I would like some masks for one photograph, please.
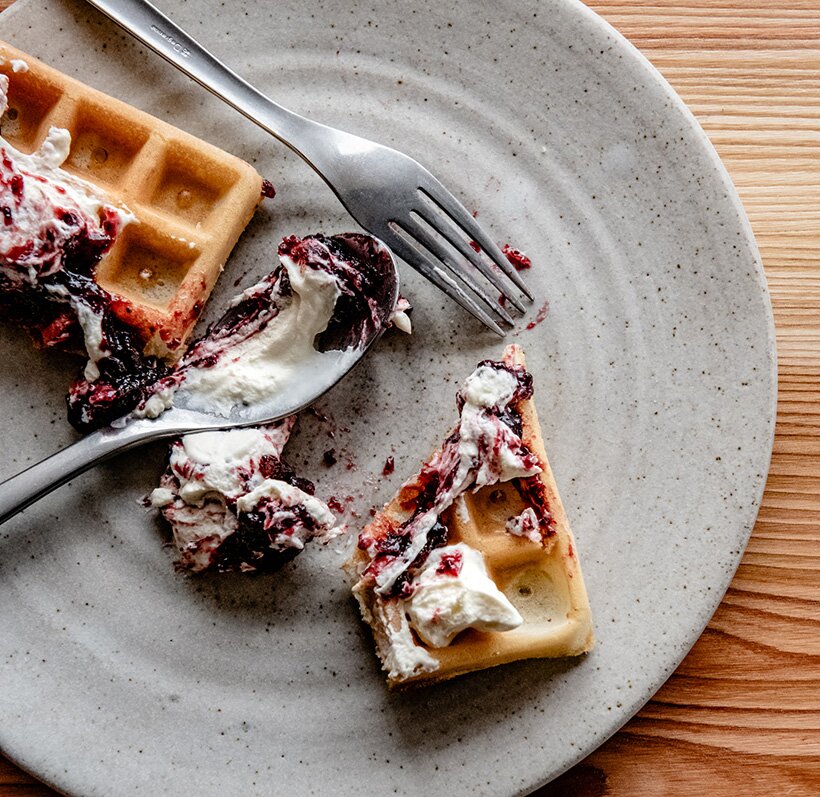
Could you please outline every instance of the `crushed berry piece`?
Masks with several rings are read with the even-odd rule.
[[[329,467],[335,465],[338,461],[336,454],[336,450],[333,448],[326,450],[323,454],[323,463]]]
[[[389,456],[386,460],[382,472],[384,476],[389,476],[394,472],[395,468],[395,462],[393,456]]]
[[[266,179],[263,179],[261,190],[261,195],[266,198],[273,199],[276,195],[276,190],[272,182]]]
[[[516,270],[520,271],[532,268],[532,263],[529,257],[519,250],[513,247],[509,244],[505,244],[502,248],[502,252],[510,263]]]
[[[456,577],[461,571],[463,563],[463,558],[460,551],[455,551],[442,556],[436,569],[436,574]]]
[[[340,514],[345,512],[345,507],[343,503],[335,496],[331,496],[327,502],[328,507],[335,513]]]

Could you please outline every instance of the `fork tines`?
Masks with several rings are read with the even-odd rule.
[[[407,218],[391,222],[392,238],[385,242],[402,258],[484,324],[501,336],[505,334],[498,321],[511,325],[515,322],[503,305],[505,301],[522,314],[527,309],[520,294],[532,301],[532,294],[517,272],[496,244],[461,203],[428,172],[428,180],[418,188],[419,200]],[[488,290],[488,284],[501,294],[497,300]]]

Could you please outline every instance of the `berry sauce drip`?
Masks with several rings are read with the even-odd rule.
[[[395,527],[388,522],[371,524],[368,532],[359,536],[359,547],[369,552],[371,559],[365,573],[375,580],[399,560],[406,559],[421,520],[432,511],[438,516],[462,493],[474,486],[484,460],[497,460],[502,441],[526,468],[540,468],[537,459],[521,442],[522,420],[517,408],[521,401],[531,398],[533,391],[532,377],[522,366],[487,360],[478,364],[477,369],[486,368],[507,372],[515,378],[515,388],[511,397],[502,407],[483,407],[482,412],[506,429],[506,433],[478,445],[478,458],[465,466],[461,456],[461,432],[460,425],[445,441],[441,450],[429,463],[425,463],[416,479],[402,488],[399,500],[402,509],[411,515],[405,522]],[[413,575],[425,562],[431,550],[447,544],[447,529],[437,520],[420,551],[383,594],[390,596],[407,596],[411,590]],[[460,390],[456,398],[459,413],[463,412],[466,400]]]
[[[151,386],[168,371],[157,358],[142,355],[144,342],[135,328],[127,323],[130,305],[102,288],[95,279],[96,266],[113,245],[123,226],[123,215],[115,208],[101,204],[96,214],[77,204],[77,194],[49,177],[28,171],[15,163],[13,152],[4,147],[0,148],[0,211],[3,217],[3,231],[0,235],[0,303],[6,315],[29,329],[40,346],[82,352],[87,346],[80,316],[99,331],[92,351],[88,351],[94,365],[72,385],[67,399],[69,420],[79,431],[87,432],[129,412],[146,396]]]

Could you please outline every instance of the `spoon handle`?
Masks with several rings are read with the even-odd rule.
[[[108,428],[97,431],[1,483],[0,488],[0,525],[7,520],[53,490],[102,461],[107,459],[122,451],[132,448],[157,437],[157,429],[149,422],[135,422],[118,429]]]

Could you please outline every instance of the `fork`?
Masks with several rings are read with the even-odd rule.
[[[512,325],[514,320],[488,289],[488,283],[522,314],[526,309],[520,294],[532,301],[532,294],[504,254],[461,203],[421,164],[401,152],[300,116],[273,102],[222,63],[146,0],[87,0],[117,24],[204,87],[291,148],[318,172],[359,225],[384,242],[393,252],[500,336],[505,335],[499,321]]]

